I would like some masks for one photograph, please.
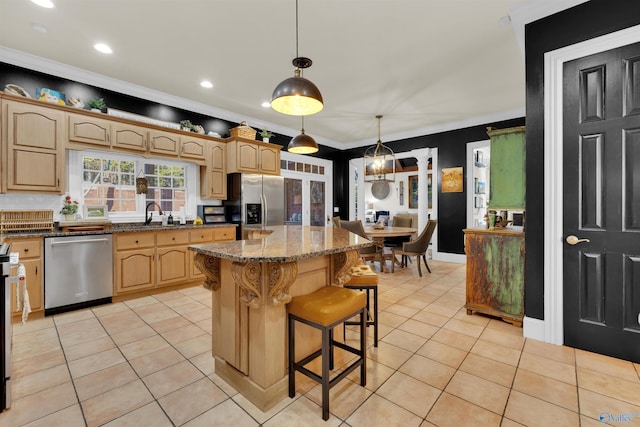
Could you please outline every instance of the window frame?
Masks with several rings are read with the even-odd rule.
[[[146,163],[152,163],[165,166],[185,168],[185,212],[188,220],[195,218],[199,197],[200,185],[198,177],[198,166],[191,162],[154,157],[142,157],[138,155],[115,152],[108,152],[97,150],[68,150],[67,163],[68,193],[73,199],[83,204],[83,157],[90,156],[122,161],[131,161],[135,163],[136,177]],[[146,194],[136,194],[135,199],[136,211],[123,213],[117,212],[109,212],[109,220],[115,223],[124,222],[143,222],[145,218]],[[154,222],[160,222],[160,218],[154,217]]]

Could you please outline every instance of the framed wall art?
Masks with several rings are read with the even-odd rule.
[[[442,168],[442,193],[453,192],[463,192],[463,167],[456,167],[452,168]]]

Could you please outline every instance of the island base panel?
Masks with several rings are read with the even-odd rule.
[[[271,386],[264,388],[252,381],[250,377],[237,370],[230,365],[223,359],[215,356],[215,373],[262,411],[267,411],[274,406],[288,397],[288,376],[282,378]]]

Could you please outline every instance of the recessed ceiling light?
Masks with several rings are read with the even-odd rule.
[[[53,8],[54,6],[53,2],[50,0],[31,0],[33,3],[39,6],[46,8]]]
[[[200,85],[205,88],[213,88],[213,83],[212,83],[209,81],[205,80],[201,82]]]
[[[42,33],[47,33],[47,28],[44,26],[38,23],[32,23],[31,26],[32,29],[37,32]]]
[[[271,106],[270,103],[271,102],[265,101],[263,102],[262,102],[261,106],[265,108],[269,108]]]
[[[113,52],[111,48],[107,45],[103,43],[98,43],[94,45],[94,47],[95,49],[102,53],[109,54],[110,54]]]

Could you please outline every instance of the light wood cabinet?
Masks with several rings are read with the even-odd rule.
[[[43,238],[14,238],[5,240],[11,244],[11,252],[19,252],[20,261],[25,267],[26,286],[28,291],[31,308],[31,314],[44,314],[43,297],[43,264],[42,260],[43,246]],[[21,318],[22,310],[22,306],[16,305],[16,285],[11,283],[11,312],[16,321]],[[11,273],[13,277],[17,274],[17,267],[13,267]]]
[[[180,147],[180,136],[174,133],[164,132],[156,130],[148,130],[148,142],[149,140],[148,152],[156,154],[169,155],[177,157]]]
[[[209,141],[201,138],[190,136],[180,136],[180,147],[179,154],[181,158],[192,159],[201,164],[205,164],[207,153],[207,148],[209,144]]]
[[[114,270],[115,275],[114,292],[115,295],[128,292],[150,289],[155,287],[156,264],[155,263],[155,232],[140,232],[138,233],[118,233],[114,237],[115,242],[114,247],[115,252],[114,257]]]
[[[502,318],[516,326],[521,326],[524,315],[524,281],[525,259],[525,243],[524,232],[507,230],[465,229],[465,251],[467,259],[466,286],[466,302],[465,306],[467,313],[478,312]]]
[[[158,231],[156,235],[157,249],[157,286],[160,286],[189,280],[189,252],[188,248],[189,240],[189,232],[185,230]]]
[[[282,147],[277,145],[256,141],[245,140],[238,138],[230,140],[227,144],[227,173],[239,172],[278,175],[280,174],[280,151]]]
[[[205,167],[201,167],[201,196],[207,198],[222,200],[227,199],[227,179],[226,156],[226,144],[221,142],[212,141],[208,144],[209,158]]]
[[[103,148],[108,148],[111,144],[111,121],[96,118],[81,114],[67,113],[67,121],[68,125],[67,129],[68,139],[67,149],[75,143],[82,144],[76,147],[82,150],[87,145]]]
[[[144,127],[118,122],[112,122],[112,147],[127,150],[131,150],[139,152],[143,152],[147,151],[147,131]]]
[[[65,129],[64,112],[57,110],[3,99],[3,124],[5,128],[3,134],[3,144],[6,148],[6,179],[6,190],[11,191],[29,191],[61,194],[64,188],[65,166],[64,149]]]
[[[216,241],[224,241],[235,240],[235,227],[209,227],[198,229],[174,229],[125,233],[114,233],[114,269],[115,273],[114,288],[114,296],[128,293],[155,289],[160,287],[179,284],[194,283],[203,279],[204,275],[197,268],[193,260],[195,253],[187,248],[191,244],[210,243]]]

